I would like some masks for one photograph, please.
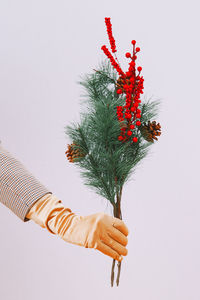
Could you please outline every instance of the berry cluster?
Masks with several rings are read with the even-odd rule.
[[[137,67],[138,74],[136,76],[136,64],[135,62],[137,58],[136,54],[141,50],[138,46],[135,49],[136,41],[132,39],[133,50],[133,54],[127,52],[125,55],[126,58],[131,59],[129,66],[128,71],[124,73],[121,68],[119,64],[112,55],[104,44],[101,48],[105,54],[110,60],[112,65],[117,71],[119,75],[119,78],[117,82],[117,94],[126,94],[126,105],[122,106],[117,106],[117,114],[118,120],[124,124],[125,118],[127,122],[127,126],[121,126],[121,133],[118,139],[123,142],[127,141],[131,136],[134,143],[138,141],[137,137],[133,135],[133,131],[136,127],[141,125],[140,119],[141,117],[141,111],[138,107],[141,102],[140,95],[143,94],[143,83],[144,81],[143,76],[140,76],[140,72],[142,71],[142,66]],[[110,18],[105,18],[105,22],[106,24],[110,42],[112,51],[113,53],[116,52],[115,41],[112,35],[112,29],[110,21]]]
[[[105,45],[101,47],[101,48],[104,52],[107,57],[109,58],[112,65],[117,71],[118,73],[124,77],[125,75],[121,68],[112,55],[107,47]]]
[[[110,18],[105,18],[106,28],[107,26],[107,31],[111,47],[113,53],[117,52],[115,42],[115,40],[112,34],[112,25],[110,21]]]

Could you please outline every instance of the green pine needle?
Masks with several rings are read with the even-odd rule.
[[[84,184],[93,189],[98,194],[110,201],[112,204],[116,203],[116,196],[125,183],[129,180],[136,168],[144,157],[148,154],[149,148],[152,144],[144,139],[141,134],[139,128],[136,129],[137,143],[132,143],[129,141],[123,143],[117,139],[120,134],[120,127],[116,112],[117,106],[125,104],[125,97],[123,94],[119,95],[116,92],[116,83],[118,75],[107,61],[103,61],[93,73],[85,75],[79,83],[85,88],[86,94],[80,95],[85,99],[81,102],[85,105],[85,110],[80,113],[81,118],[80,123],[73,123],[65,127],[65,134],[70,137],[72,142],[78,145],[77,147],[86,154],[85,157],[77,158],[74,163],[81,169],[81,176],[84,180]],[[141,122],[142,124],[156,117],[158,113],[159,101],[153,101],[147,100],[140,103],[139,107],[141,110]]]

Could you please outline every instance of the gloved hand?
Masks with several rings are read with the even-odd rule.
[[[121,255],[126,256],[128,252],[125,246],[126,246],[128,242],[127,237],[128,233],[128,229],[122,220],[108,215],[102,212],[89,215],[90,216],[80,216],[75,214],[69,208],[65,208],[60,200],[55,196],[51,194],[46,194],[41,199],[36,202],[29,212],[26,217],[33,220],[42,227],[47,228],[51,233],[56,234],[67,242],[88,248],[94,248],[111,257],[119,261],[123,259]]]

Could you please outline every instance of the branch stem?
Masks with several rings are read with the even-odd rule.
[[[84,135],[82,131],[79,126],[79,131],[83,142],[84,142],[85,149],[86,151],[91,164],[92,164],[94,170],[96,174],[101,181],[104,188],[108,197],[108,198],[113,205],[114,203],[114,202],[111,195],[108,187],[106,183],[99,172],[97,164],[94,159],[91,153],[89,153],[89,150],[86,142],[85,139]]]
[[[116,194],[117,201],[114,205],[113,203],[113,211],[114,217],[116,217],[120,219],[122,219],[121,204],[122,188],[122,186],[121,185],[120,192]],[[118,262],[117,267],[118,269],[116,281],[117,287],[119,284],[121,269],[121,262]],[[111,272],[111,286],[113,286],[114,276],[115,259],[113,259],[112,267]],[[115,180],[117,184],[117,177],[115,177]]]

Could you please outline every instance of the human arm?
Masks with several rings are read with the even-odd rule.
[[[60,236],[64,241],[88,248],[94,248],[111,257],[118,260],[122,260],[122,255],[127,255],[127,248],[126,250],[128,229],[122,220],[110,216],[102,212],[86,216],[79,216],[72,212],[71,209],[64,206],[61,200],[54,195],[31,174],[20,161],[16,159],[13,155],[0,144],[0,201],[15,213],[21,220],[25,221],[32,220],[42,227],[47,229],[51,233]]]
[[[48,193],[52,194],[52,192],[42,184],[40,182],[30,171],[28,171],[21,161],[20,161],[15,157],[0,143],[0,202],[6,206],[18,217],[25,222],[29,220],[26,216],[28,212],[34,204],[36,202],[43,196]]]
[[[63,205],[61,200],[52,194],[47,194],[38,200],[27,215],[27,218],[29,218],[42,227],[47,229],[49,232],[57,235],[65,241],[74,244],[88,248],[94,248],[115,259],[120,261],[123,259],[121,255],[126,256],[128,252],[126,248],[128,241],[127,237],[128,233],[128,229],[122,220],[108,215],[102,212],[93,214],[86,216],[81,216],[74,213],[68,208]]]

